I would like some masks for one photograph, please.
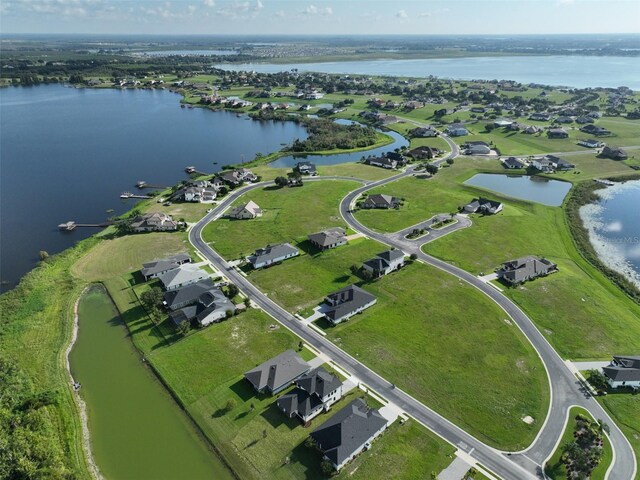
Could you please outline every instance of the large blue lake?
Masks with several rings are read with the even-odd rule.
[[[581,208],[580,213],[584,223],[589,232],[591,242],[599,257],[611,268],[623,274],[630,279],[640,288],[640,217],[637,212],[640,204],[640,181],[630,181],[597,191],[601,199],[595,204],[585,206]]]
[[[36,265],[40,249],[54,254],[97,231],[87,228],[64,234],[57,230],[57,224],[67,220],[91,223],[107,220],[109,208],[117,215],[131,208],[132,202],[119,200],[119,193],[132,190],[137,179],[161,185],[171,185],[185,178],[184,166],[193,165],[203,172],[216,172],[222,165],[252,160],[257,152],[266,153],[276,151],[297,138],[307,138],[306,130],[293,122],[255,122],[228,112],[180,108],[179,95],[159,90],[74,89],[58,85],[0,89],[0,105],[3,126],[0,130],[0,155],[2,166],[0,181],[1,226],[0,237],[0,275],[3,291],[14,286],[21,276]]]
[[[640,57],[588,56],[506,56],[502,57],[483,57],[387,60],[275,64],[259,63],[227,65],[222,63],[216,67],[231,70],[244,70],[271,73],[294,69],[327,73],[416,77],[425,77],[431,75],[443,78],[491,80],[498,79],[514,80],[523,83],[534,83],[582,88],[589,87],[613,87],[626,86],[635,90],[640,90]]]

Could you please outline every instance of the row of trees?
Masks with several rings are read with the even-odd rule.
[[[376,143],[377,139],[377,133],[374,128],[357,124],[344,125],[336,123],[330,119],[305,119],[303,122],[309,133],[309,137],[305,140],[295,140],[289,150],[296,152],[306,152],[339,149],[351,149],[367,147]]]

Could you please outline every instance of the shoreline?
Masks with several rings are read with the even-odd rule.
[[[80,395],[78,390],[73,390],[72,395],[76,404],[80,420],[82,432],[82,445],[86,461],[89,467],[90,472],[95,480],[105,480],[100,471],[92,452],[90,432],[88,422],[87,405]],[[78,313],[79,303],[83,295],[92,288],[90,284],[82,289],[82,291],[76,300],[73,307],[73,321],[71,337],[70,341],[65,351],[65,360],[67,376],[72,385],[75,381],[71,372],[69,356],[77,340],[79,328],[79,317]]]

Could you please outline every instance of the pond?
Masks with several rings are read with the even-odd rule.
[[[333,165],[360,161],[363,156],[378,156],[401,147],[409,145],[409,141],[404,137],[395,131],[378,131],[393,138],[393,142],[384,146],[362,151],[329,155],[311,155],[299,154],[282,157],[269,164],[269,166],[277,168],[290,168],[294,166],[302,160],[310,161],[318,165]],[[346,124],[358,123],[350,120],[342,119],[336,119],[335,123]]]
[[[560,206],[571,188],[571,183],[534,176],[518,176],[498,174],[486,174],[483,173],[475,175],[463,183],[482,188],[515,198],[532,201],[550,206]]]
[[[126,479],[175,479],[179,478],[224,480],[233,478],[223,464],[199,435],[194,426],[142,361],[129,339],[127,329],[103,287],[95,286],[82,295],[79,306],[79,335],[70,356],[70,363],[74,379],[82,385],[80,393],[87,405],[92,448],[95,460],[104,477],[111,480]]]

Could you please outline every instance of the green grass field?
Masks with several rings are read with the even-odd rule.
[[[597,397],[597,399],[604,407],[621,429],[630,443],[635,452],[638,464],[640,464],[640,415],[637,414],[640,410],[640,395],[633,395],[627,392],[625,393],[611,393],[606,396]],[[636,480],[640,480],[640,469],[636,475]]]
[[[276,267],[254,271],[249,274],[249,280],[256,285],[263,291],[269,293],[269,297],[285,308],[294,313],[304,309],[315,307],[328,294],[349,284],[361,281],[358,277],[353,275],[349,267],[355,264],[359,267],[364,261],[389,248],[375,241],[359,238],[352,241],[347,245],[322,252],[312,250],[310,254],[302,255],[282,263]]]
[[[328,181],[324,182],[309,182],[300,188],[284,188],[280,189],[269,187],[249,192],[234,204],[241,204],[253,200],[265,211],[262,217],[251,220],[234,220],[222,218],[207,225],[203,232],[204,239],[225,258],[232,259],[251,254],[256,248],[283,242],[296,242],[305,240],[307,235],[332,226],[345,226],[338,209],[340,201],[347,193],[357,187],[357,183],[346,181]]]
[[[573,434],[576,429],[575,416],[579,414],[588,418],[594,420],[592,416],[584,409],[577,407],[570,408],[567,424],[558,447],[552,456],[545,465],[545,472],[548,477],[553,480],[562,480],[567,478],[567,472],[565,466],[561,461],[562,453],[562,447],[568,443],[573,441],[574,437]],[[603,456],[599,464],[591,473],[590,479],[595,480],[603,480],[607,470],[613,459],[613,451],[610,443],[606,436],[604,436]]]
[[[521,202],[512,202],[498,216],[474,216],[472,227],[424,246],[424,251],[475,274],[489,273],[505,261],[525,255],[540,255],[558,263],[559,272],[525,284],[517,288],[506,288],[504,293],[521,306],[552,344],[564,358],[597,358],[610,356],[613,352],[634,350],[640,335],[640,308],[584,260],[575,249],[566,227],[563,210],[557,208]]]
[[[503,449],[522,449],[533,439],[547,411],[548,385],[544,369],[529,343],[515,326],[505,322],[506,315],[475,289],[438,270],[416,263],[364,287],[377,297],[377,304],[342,324],[326,330],[329,338],[358,359],[484,442]],[[538,421],[530,427],[520,419],[529,414]]]

